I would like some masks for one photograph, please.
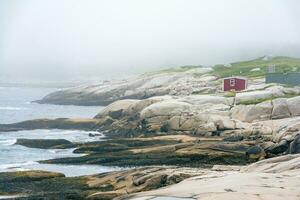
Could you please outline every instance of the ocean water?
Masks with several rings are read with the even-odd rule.
[[[30,103],[33,101],[38,100],[42,98],[51,92],[58,90],[53,88],[32,88],[4,87],[0,87],[0,124],[7,123],[12,123],[31,119],[42,118],[54,118],[67,117],[80,118],[92,117],[96,115],[103,107],[91,106],[86,106],[58,105],[42,104]]]
[[[103,139],[103,134],[95,137],[90,137],[88,131],[72,130],[25,130],[27,131],[5,132],[0,132],[0,172],[11,171],[34,170],[45,170],[63,173],[67,176],[76,176],[92,174],[106,172],[119,169],[121,168],[107,167],[96,165],[68,165],[46,164],[40,164],[36,161],[74,156],[83,156],[80,154],[74,154],[72,153],[74,149],[45,149],[29,148],[19,145],[14,144],[18,138],[35,139],[65,139],[77,143],[92,141],[98,141]],[[0,87],[0,124],[9,123],[13,123],[25,120],[40,118],[76,117],[85,118],[94,116],[104,107],[69,106],[53,105],[30,103],[33,101],[41,98],[54,90],[55,89],[43,88],[26,88],[4,87]]]

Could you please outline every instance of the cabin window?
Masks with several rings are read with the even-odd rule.
[[[230,86],[233,87],[235,86],[235,79],[230,79]]]

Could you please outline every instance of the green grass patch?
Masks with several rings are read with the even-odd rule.
[[[235,97],[236,96],[236,92],[232,91],[229,91],[225,93],[224,96],[225,97]]]
[[[271,101],[278,98],[291,98],[299,96],[300,95],[294,94],[284,94],[286,95],[275,97],[275,96],[267,98],[263,98],[251,100],[243,101],[239,102],[240,105],[248,105],[257,104],[268,101]]]
[[[270,60],[264,60],[263,57],[258,58],[253,60],[232,63],[230,67],[228,67],[224,65],[216,65],[213,67],[214,71],[210,72],[214,75],[216,75],[220,77],[237,76],[256,77],[264,77],[267,71],[267,67],[274,64],[276,67],[276,72],[279,73],[284,73],[293,71],[300,72],[300,60],[299,58],[295,58],[279,56],[278,57],[274,57],[269,59]],[[260,68],[260,70],[258,71],[250,71],[255,68]]]
[[[240,105],[249,105],[258,104],[263,102],[272,100],[276,98],[279,98],[277,97],[272,97],[270,98],[264,98],[260,99],[248,100],[239,102]]]

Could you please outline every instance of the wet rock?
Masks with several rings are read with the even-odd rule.
[[[273,146],[274,144],[275,146],[275,143],[271,141],[266,141],[268,142],[265,142],[259,145],[265,150],[265,151],[269,148]]]
[[[133,184],[136,186],[138,186],[145,183],[147,179],[151,178],[152,177],[148,177],[146,176],[145,178],[145,174],[142,174],[138,176],[134,176],[132,182],[133,180]]]
[[[72,148],[76,147],[76,145],[69,141],[64,139],[17,139],[17,140],[16,144],[32,148],[49,149],[61,149]]]
[[[147,167],[131,169],[117,172],[112,172],[104,174],[89,176],[87,178],[87,183],[89,187],[99,190],[99,186],[110,183],[109,184],[113,185],[114,189],[113,191],[106,191],[96,192],[89,196],[89,198],[94,199],[100,199],[104,197],[109,197],[114,198],[121,195],[151,190],[178,183],[185,179],[195,175],[202,174],[203,171],[191,168],[182,168],[169,166],[167,167]]]
[[[94,128],[101,122],[97,119],[79,119],[73,118],[75,119],[62,118],[59,118],[55,119],[42,119],[28,120],[21,122],[10,124],[0,124],[0,131],[13,131],[24,130],[43,129],[57,129],[88,130],[94,130]]]
[[[250,147],[248,150],[247,148],[246,155],[249,161],[256,161],[261,159],[265,157],[266,155],[263,149],[259,146],[252,146],[254,147]]]
[[[125,193],[122,193],[114,191],[111,191],[107,192],[97,192],[93,194],[88,196],[87,199],[94,200],[111,200],[115,198],[124,194]]]
[[[232,136],[228,136],[224,138],[224,141],[232,142],[236,142],[241,141],[245,138],[244,137],[243,135],[230,135]]]
[[[166,174],[157,174],[159,175],[155,175],[146,179],[145,184],[144,182],[143,190],[150,190],[159,188],[167,185],[167,179],[168,175]]]
[[[294,139],[290,144],[289,151],[290,154],[295,154],[300,153],[300,134],[297,134]]]
[[[95,137],[102,136],[102,134],[98,133],[100,134],[90,133],[87,135],[90,137]]]
[[[167,179],[167,185],[170,185],[178,183],[182,181],[187,178],[191,177],[191,175],[182,173],[178,174],[173,174],[168,176]]]
[[[269,153],[277,155],[280,154],[284,153],[288,150],[289,146],[289,142],[286,140],[281,140],[280,142],[272,145],[267,148],[266,147],[266,151],[265,149],[266,153]]]

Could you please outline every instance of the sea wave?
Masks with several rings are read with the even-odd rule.
[[[56,154],[63,153],[68,154],[72,154],[72,152],[77,148],[71,148],[69,149],[48,149],[48,152]]]
[[[16,143],[16,139],[6,139],[4,140],[0,140],[0,145],[8,146],[12,145]]]
[[[6,106],[4,107],[0,107],[0,110],[27,110],[27,108],[21,107],[14,107]]]
[[[33,161],[30,161],[21,163],[3,164],[0,164],[0,171],[4,171],[17,169],[19,170],[26,166],[40,164],[37,162]]]

